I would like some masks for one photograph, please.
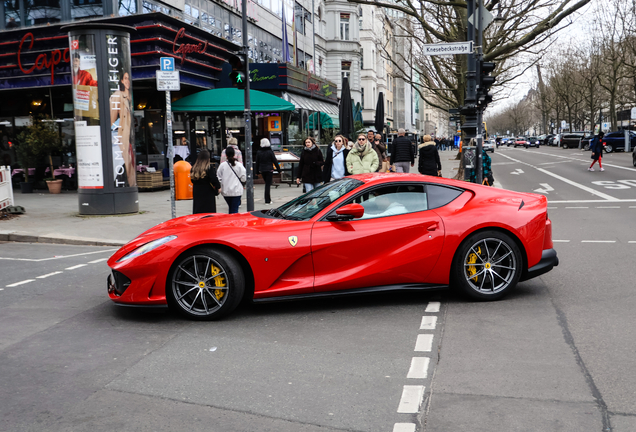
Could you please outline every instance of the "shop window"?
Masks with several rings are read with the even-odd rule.
[[[71,0],[71,16],[73,20],[77,20],[86,19],[86,18],[103,16],[103,9],[102,0]]]
[[[118,10],[119,16],[127,16],[132,15],[137,13],[137,1],[135,0],[118,0]]]
[[[349,31],[349,26],[350,14],[348,13],[341,13],[340,16],[340,40],[350,40]]]
[[[24,0],[24,4],[26,16],[26,26],[34,25],[55,23],[61,21],[61,15],[60,0]]]

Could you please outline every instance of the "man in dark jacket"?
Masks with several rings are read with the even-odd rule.
[[[414,157],[413,144],[409,139],[405,137],[405,130],[401,127],[398,131],[398,137],[393,140],[390,160],[390,164],[395,166],[396,172],[409,173],[410,171],[410,167],[414,167]]]

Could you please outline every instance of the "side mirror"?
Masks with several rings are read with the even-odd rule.
[[[336,214],[328,216],[326,220],[335,221],[345,221],[354,219],[362,217],[364,214],[364,207],[357,203],[353,203],[341,207],[336,210]]]

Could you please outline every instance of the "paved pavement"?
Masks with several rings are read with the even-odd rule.
[[[32,194],[21,194],[20,189],[14,189],[14,203],[25,208],[26,213],[10,220],[0,220],[0,241],[32,242],[89,245],[123,245],[146,230],[171,218],[170,191],[139,192],[139,213],[113,216],[80,216],[77,191],[64,191],[60,194],[53,195],[43,190],[37,190]],[[300,195],[303,188],[282,184],[277,188],[272,187],[271,193],[274,205],[280,205]],[[440,151],[443,177],[449,178],[456,175],[459,161],[455,159],[457,151]],[[192,200],[176,201],[176,217],[192,214]],[[264,185],[255,184],[254,203],[255,209],[264,208]],[[228,212],[227,205],[222,197],[217,197],[217,212]],[[246,211],[246,197],[244,193],[240,212]]]

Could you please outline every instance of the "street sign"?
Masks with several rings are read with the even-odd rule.
[[[561,127],[562,129],[566,128],[567,124],[568,123],[564,120],[563,119],[561,123]]]
[[[160,60],[160,70],[163,71],[174,71],[175,69],[175,65],[174,58],[172,57],[161,57]]]
[[[464,54],[468,54],[473,52],[473,41],[467,42],[446,43],[434,44],[429,44],[423,45],[422,55],[441,55]]]
[[[635,107],[631,109],[631,118],[632,120],[636,120],[636,107]]]
[[[157,70],[156,73],[157,91],[180,91],[180,78],[179,71],[163,71]]]
[[[481,17],[482,27],[482,29],[486,29],[490,23],[494,20],[494,18],[491,12],[486,9],[482,4],[479,8],[479,13]],[[476,24],[474,24],[474,14],[468,18],[468,22],[476,26]]]

